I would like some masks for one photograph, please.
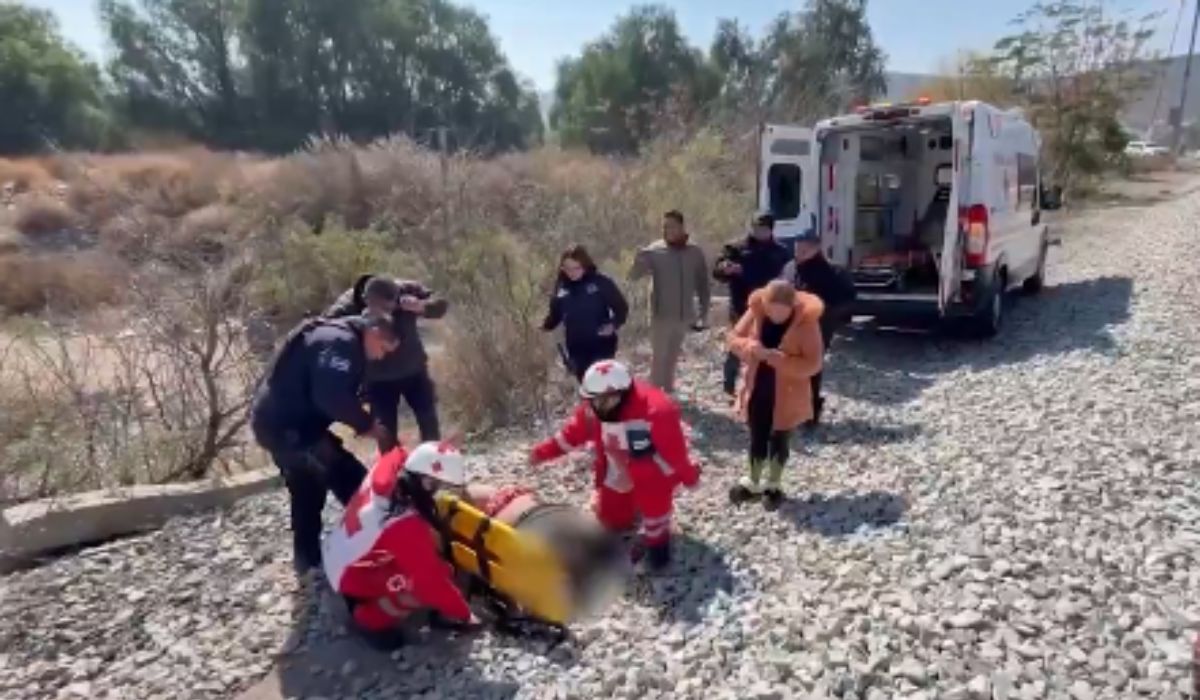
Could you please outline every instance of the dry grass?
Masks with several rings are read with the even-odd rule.
[[[12,194],[20,194],[30,192],[46,192],[51,191],[56,183],[56,179],[51,170],[43,160],[26,158],[20,159],[8,159],[0,158],[0,187],[10,188]]]
[[[49,308],[67,312],[87,311],[119,300],[124,287],[125,271],[117,260],[101,252],[87,251],[61,254],[32,254],[18,253],[0,256],[0,308],[13,313],[39,312]]]
[[[22,199],[18,205],[13,226],[21,233],[30,237],[38,237],[62,232],[73,228],[79,223],[75,212],[63,202],[55,197],[39,194]]]

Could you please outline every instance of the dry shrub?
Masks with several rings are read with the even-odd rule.
[[[17,253],[21,251],[24,247],[25,239],[18,232],[0,224],[0,257]]]
[[[105,253],[97,251],[79,252],[38,255],[21,253],[0,257],[0,307],[11,313],[29,313],[49,308],[70,312],[77,312],[116,302],[121,297],[126,272],[118,261]]]
[[[200,265],[210,265],[221,262],[225,258],[232,241],[240,236],[239,212],[229,205],[221,204],[211,204],[187,214],[163,236],[155,253],[185,269]]]
[[[482,234],[457,246],[458,254],[447,273],[459,283],[445,291],[454,301],[447,342],[436,364],[446,403],[458,423],[477,430],[514,424],[549,413],[556,381],[560,376],[551,342],[540,328],[547,305],[543,287],[550,270],[531,259],[521,242],[509,234]]]
[[[57,167],[63,171],[68,184],[68,202],[92,230],[98,230],[107,222],[133,206],[137,206],[155,215],[174,219],[218,202],[225,193],[230,193],[240,186],[237,175],[239,166],[238,158],[234,155],[213,153],[204,149],[194,148],[179,151],[101,156],[83,155],[59,159]]]
[[[26,158],[20,159],[8,159],[0,158],[0,187],[11,188],[11,194],[20,194],[30,192],[48,192],[54,188],[56,178],[43,160]]]
[[[156,241],[166,236],[173,226],[170,220],[139,205],[133,204],[112,215],[101,223],[97,232],[100,247],[105,251],[135,265],[146,261],[151,257]]]
[[[295,230],[257,241],[256,256],[261,264],[254,277],[251,293],[258,307],[265,310],[280,323],[287,325],[307,315],[321,312],[362,274],[386,271],[396,275],[420,279],[427,273],[414,257],[393,249],[387,236],[378,232],[347,230],[336,223],[320,235]]]
[[[136,277],[130,293],[136,301],[116,329],[81,333],[49,324],[42,333],[21,335],[0,352],[0,461],[6,468],[0,476],[0,500],[22,499],[127,484],[200,478],[237,456],[258,364],[249,356],[240,319],[244,311],[235,285],[242,271],[217,267],[181,286],[170,273],[165,278]]]
[[[44,195],[34,195],[22,200],[18,206],[14,223],[15,228],[26,236],[35,237],[59,233],[74,228],[78,222],[74,212],[58,199]]]

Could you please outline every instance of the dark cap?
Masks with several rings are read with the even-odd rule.
[[[399,295],[399,288],[395,281],[385,277],[376,276],[371,278],[364,287],[363,294],[365,300],[373,299],[391,301],[395,301]]]
[[[758,226],[764,226],[773,229],[776,221],[775,216],[768,210],[759,210],[754,216],[752,220],[753,225]]]

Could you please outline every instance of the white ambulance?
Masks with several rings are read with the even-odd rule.
[[[1041,211],[1059,207],[1042,189],[1039,173],[1040,137],[1019,111],[1005,111],[980,102],[921,102],[863,107],[855,113],[820,121],[814,128],[774,125],[762,126],[758,188],[759,206],[776,214],[776,236],[786,244],[804,232],[817,231],[829,261],[852,272],[858,292],[855,313],[888,318],[935,311],[944,319],[967,319],[980,335],[993,336],[1002,326],[1007,291],[1020,287],[1033,294],[1043,285],[1049,240]]]

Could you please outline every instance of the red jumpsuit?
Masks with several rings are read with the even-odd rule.
[[[452,567],[439,555],[435,531],[414,509],[390,515],[392,490],[408,455],[398,448],[381,457],[347,507],[342,523],[324,541],[323,562],[328,579],[337,591],[355,601],[353,617],[365,630],[382,631],[396,625],[417,609],[432,608],[451,619],[465,621],[470,620],[471,612],[461,592],[454,583]]]
[[[698,483],[700,471],[690,458],[682,420],[677,406],[663,391],[645,382],[636,381],[614,422],[601,422],[586,401],[582,402],[558,434],[534,447],[532,456],[535,464],[556,459],[591,442],[595,454],[593,507],[597,518],[609,530],[626,530],[632,527],[640,513],[642,542],[647,546],[664,545],[670,538],[674,491],[679,484],[691,487]]]

